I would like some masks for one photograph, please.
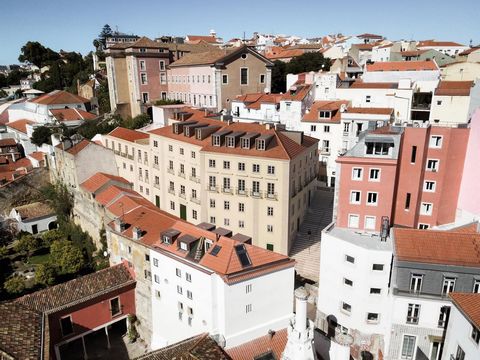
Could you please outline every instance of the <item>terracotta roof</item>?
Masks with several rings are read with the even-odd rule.
[[[473,47],[469,49],[462,52],[457,55],[461,56],[466,56],[472,53],[473,52],[480,50],[480,47]]]
[[[9,302],[0,304],[0,317],[2,320],[0,323],[0,358],[3,351],[14,359],[31,360],[35,360],[40,359],[41,349],[42,327],[42,314],[28,309],[17,303]]]
[[[427,40],[425,41],[420,41],[417,45],[417,47],[459,47],[466,46],[455,42],[447,41],[439,41]]]
[[[391,43],[389,44],[387,44],[378,46],[378,49],[388,48],[393,46],[395,44]]]
[[[67,121],[88,120],[92,120],[97,118],[97,116],[93,114],[83,110],[79,109],[51,109],[50,112],[55,118],[56,120],[61,121]]]
[[[366,67],[367,71],[371,72],[392,71],[415,71],[438,70],[438,66],[436,65],[434,61],[428,60],[426,61],[403,61],[381,62],[376,62],[371,64],[367,64]]]
[[[170,360],[174,359],[183,360],[232,360],[219,345],[207,334],[201,334],[157,350],[146,354],[135,359],[136,360]]]
[[[290,101],[302,101],[309,93],[313,85],[309,84],[304,84],[304,79],[302,80],[299,75],[299,78],[296,83],[293,84],[290,88],[283,96],[281,100]]]
[[[401,51],[400,53],[402,57],[407,57],[418,56],[428,51],[429,50],[414,50],[410,51]]]
[[[93,144],[91,141],[84,139],[66,150],[65,151],[70,154],[75,156],[76,155],[80,152],[86,147],[91,144]],[[61,149],[63,149],[63,144],[61,143],[57,145],[56,144],[56,148]]]
[[[470,321],[480,330],[480,293],[458,293],[454,292],[449,294],[454,303],[457,307],[464,315]]]
[[[393,113],[394,109],[392,108],[373,108],[367,107],[363,108],[353,107],[349,107],[346,111],[347,113],[366,114],[385,115],[389,115]]]
[[[152,40],[146,37],[142,37],[140,38],[134,42],[117,43],[113,45],[112,45],[106,50],[111,49],[117,49],[138,48],[156,48],[154,49],[163,48],[167,48],[166,44],[155,41]]]
[[[354,44],[351,46],[353,46],[359,49],[360,50],[372,50],[375,45],[376,44]]]
[[[121,127],[117,127],[108,134],[108,136],[110,136],[122,139],[130,142],[134,142],[138,140],[144,139],[148,139],[150,134],[142,132],[125,128]]]
[[[22,220],[28,220],[46,216],[54,215],[55,213],[51,206],[46,203],[38,202],[33,203],[21,206],[15,207],[15,209],[20,215]]]
[[[287,59],[300,56],[304,54],[306,52],[302,49],[285,49],[277,53],[268,53],[267,52],[266,57],[271,60],[282,59]]]
[[[476,267],[480,267],[480,234],[475,233],[448,231],[406,229],[394,228],[394,239],[397,259],[401,260],[417,262]]]
[[[369,88],[376,89],[394,89],[398,88],[398,83],[385,83],[369,82],[367,83],[360,80],[356,80],[351,84],[350,88],[359,89],[371,89]]]
[[[257,94],[252,94],[240,95],[236,97],[236,101],[240,101],[245,103],[246,107],[250,109],[260,109],[262,104],[279,104],[283,94],[273,94],[255,93]]]
[[[10,138],[6,138],[4,139],[0,139],[0,147],[7,147],[16,146],[17,144],[15,140],[15,139]]]
[[[303,116],[302,122],[339,122],[341,119],[341,112],[339,111],[342,105],[348,105],[350,101],[343,100],[338,101],[315,101],[312,105],[309,112]],[[319,111],[331,111],[331,117],[327,119],[319,117]]]
[[[226,349],[227,352],[233,360],[251,360],[261,355],[271,352],[275,355],[275,359],[281,359],[281,356],[286,346],[288,336],[287,329],[283,329],[273,333],[273,335],[268,334],[253,340],[232,348]]]
[[[96,194],[95,198],[96,202],[100,203],[101,205],[106,206],[121,196],[128,194],[141,198],[135,191],[130,189],[124,188],[114,185],[110,185],[105,189]]]
[[[73,104],[87,103],[90,101],[87,99],[73,94],[66,91],[60,90],[55,90],[51,92],[27,101],[33,103],[46,105]]]
[[[218,43],[217,38],[214,36],[210,35],[206,36],[192,35],[187,35],[188,41],[191,42],[195,42],[204,41],[208,43]]]
[[[435,95],[442,96],[469,96],[471,88],[474,86],[474,81],[441,81],[435,91]]]
[[[27,156],[31,157],[38,161],[43,161],[45,158],[45,153],[36,151],[29,154]]]
[[[32,310],[47,313],[71,306],[81,301],[94,298],[103,294],[135,283],[135,281],[122,263],[69,281],[64,283],[53,286],[16,299],[15,303],[20,304]]]
[[[23,119],[7,123],[6,126],[10,128],[14,129],[25,134],[27,133],[27,125],[32,125],[36,123],[34,122],[29,120]]]
[[[382,126],[368,132],[368,134],[379,135],[398,135],[400,131],[392,129],[392,127],[388,125],[385,126]]]
[[[89,178],[84,182],[80,186],[85,190],[91,193],[96,193],[98,190],[111,181],[119,182],[131,186],[131,184],[125,178],[100,172],[98,172]]]

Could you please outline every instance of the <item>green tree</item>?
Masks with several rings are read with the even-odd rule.
[[[110,105],[109,92],[108,83],[105,81],[101,81],[100,84],[99,88],[97,91],[97,97],[99,106],[99,110],[100,114],[110,113],[111,109]]]
[[[2,259],[9,255],[9,248],[8,250],[7,246],[0,246],[0,259]]]
[[[106,46],[106,38],[112,35],[112,31],[111,27],[107,24],[105,24],[102,29],[99,35],[98,39],[102,44],[105,49]]]
[[[286,74],[287,76],[286,67],[286,63],[282,61],[277,60],[274,62],[274,66],[272,69],[272,85],[271,89],[272,93],[278,93],[285,92],[286,90]]]
[[[12,295],[16,295],[20,294],[24,291],[26,287],[25,282],[25,278],[22,276],[14,276],[4,282],[4,288],[8,293]]]
[[[35,128],[32,134],[31,141],[34,144],[40,147],[43,144],[51,144],[51,139],[52,131],[50,127],[42,126],[40,126]]]
[[[57,218],[60,223],[68,221],[73,207],[73,196],[69,192],[67,188],[64,184],[60,183],[54,184],[48,184],[41,188],[40,191],[44,198],[49,201],[50,205],[54,208]]]
[[[151,123],[151,121],[150,117],[146,114],[141,114],[139,115],[138,115],[133,118],[129,117],[122,122],[122,126],[129,129],[138,129],[143,127]]]
[[[162,100],[157,100],[154,104],[158,106],[167,105],[184,104],[184,102],[180,100],[164,99],[166,100],[160,99]]]
[[[66,240],[58,240],[53,242],[50,249],[51,257],[56,260],[61,272],[65,274],[73,274],[79,272],[85,265],[85,261],[81,250],[71,242]]]
[[[55,266],[53,264],[49,263],[44,263],[46,264],[40,264],[35,270],[35,279],[37,283],[45,285],[52,285],[55,283],[57,275],[57,270]]]
[[[7,77],[3,74],[0,74],[0,89],[4,87],[7,87],[9,85],[7,81]]]
[[[58,240],[61,240],[65,238],[64,234],[60,231],[56,229],[57,230],[53,230],[47,231],[42,234],[42,238],[43,246],[46,247],[50,247],[52,243]]]
[[[8,95],[5,91],[0,88],[0,98],[4,98],[9,96]]]
[[[28,256],[26,257],[28,258],[37,250],[41,247],[42,247],[41,239],[30,234],[25,234],[19,239],[14,243],[14,250],[18,253],[24,253]]]
[[[28,41],[21,49],[21,53],[18,59],[21,62],[25,62],[27,61],[35,65],[40,68],[48,62],[56,60],[60,58],[59,54],[50,49],[45,47],[38,42],[34,42]]]

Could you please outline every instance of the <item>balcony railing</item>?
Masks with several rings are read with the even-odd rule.
[[[412,324],[417,325],[419,320],[420,319],[416,316],[407,316],[406,323],[408,324]]]
[[[413,103],[412,106],[412,110],[430,110],[431,106],[431,104],[429,103]]]
[[[143,183],[143,176],[140,175],[138,178],[140,182],[141,180]]]
[[[160,189],[160,184],[158,183],[154,183],[154,187]]]
[[[189,178],[190,180],[195,182],[198,183],[200,182],[200,178],[199,178],[195,176],[191,175]]]
[[[179,171],[178,174],[179,177],[185,178],[186,177],[184,172]]]
[[[229,187],[223,187],[222,190],[223,193],[229,194],[233,194],[233,190]]]
[[[114,150],[114,154],[116,155],[120,155],[120,151],[118,150]]]
[[[209,185],[211,186],[208,186],[207,190],[213,192],[218,192],[218,188],[219,187],[215,186]]]
[[[175,190],[171,188],[169,188],[168,191],[169,193],[175,195]]]
[[[330,149],[328,148],[323,148],[325,149],[320,149],[320,153],[323,155],[330,155]]]
[[[125,157],[127,157],[127,154],[122,152],[121,154],[120,152],[120,156]]]
[[[173,169],[169,168],[167,168],[167,172],[174,175],[175,173]]]
[[[153,168],[158,169],[159,169],[159,164],[157,163],[156,165],[154,162],[153,167]]]
[[[190,200],[191,201],[195,203],[200,205],[201,203],[200,199],[196,197],[192,197],[191,195]]]
[[[262,192],[260,191],[254,191],[252,190],[250,194],[251,194],[252,197],[257,198],[262,198]]]
[[[183,199],[186,199],[186,194],[184,193],[179,193],[179,197]]]
[[[137,157],[137,162],[142,163],[142,159],[140,156],[138,159]]]
[[[236,193],[241,196],[246,196],[248,195],[248,191],[244,189],[237,189]]]
[[[274,193],[267,192],[266,197],[268,199],[273,200],[277,200],[277,194],[276,192]]]
[[[132,155],[127,154],[127,158],[131,160],[134,160],[134,156]]]

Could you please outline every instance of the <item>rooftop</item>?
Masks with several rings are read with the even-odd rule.
[[[349,101],[341,100],[339,101],[315,101],[312,105],[309,112],[303,116],[302,122],[340,122],[341,118],[341,111],[342,105],[346,107],[349,103]],[[330,115],[330,117],[320,117],[320,112],[328,112]]]
[[[465,317],[469,320],[480,330],[480,293],[458,293],[454,292],[449,294],[452,300],[459,310],[463,313]]]
[[[282,329],[271,334],[273,335],[268,334],[255,339],[235,347],[230,348],[225,350],[233,360],[251,360],[256,358],[261,355],[265,355],[271,352],[275,356],[274,359],[281,359],[281,356],[286,346],[288,336],[287,329]]]
[[[430,71],[439,70],[439,69],[435,62],[431,60],[424,61],[403,61],[381,62],[377,62],[370,64],[366,64],[366,70],[369,72],[399,71]]]
[[[76,155],[89,145],[94,143],[88,140],[84,139],[70,147],[65,150],[63,150],[70,154],[75,156]],[[64,143],[61,143],[55,146],[55,147],[59,149],[64,149]]]
[[[66,109],[51,109],[50,112],[56,120],[63,122],[64,121],[90,120],[96,119],[98,115],[95,115],[86,111],[79,109],[72,109],[68,108]]]
[[[255,94],[238,95],[234,101],[239,101],[245,104],[247,108],[252,109],[260,109],[261,104],[279,104],[283,94],[275,94],[253,93]]]
[[[378,89],[397,89],[398,87],[398,83],[388,83],[368,82],[364,82],[360,80],[356,80],[351,84],[350,88],[357,89],[371,89],[369,88]]]
[[[82,104],[87,103],[90,101],[87,99],[79,96],[62,90],[55,90],[51,92],[40,96],[28,101],[28,102],[45,105],[54,105],[75,104]]]
[[[391,251],[393,248],[392,239],[389,237],[387,237],[386,241],[381,241],[380,235],[378,233],[346,228],[339,228],[333,223],[328,226],[323,231],[330,235],[352,244],[368,250],[385,251]]]
[[[358,107],[350,107],[346,109],[347,114],[348,113],[359,114],[364,114],[385,115],[391,115],[395,109],[391,108],[376,108],[366,107],[362,108]]]
[[[435,95],[440,96],[469,96],[471,88],[474,86],[474,81],[440,81],[435,91]]]
[[[17,144],[15,140],[16,139],[10,138],[6,138],[4,139],[0,139],[0,147],[9,147],[16,146]]]
[[[430,40],[426,40],[424,41],[420,41],[417,45],[417,47],[461,47],[466,46],[455,42],[447,41],[438,41]]]
[[[117,176],[99,172],[89,178],[84,182],[80,186],[87,191],[92,193],[96,193],[97,191],[108,183],[112,181],[118,183],[122,183],[130,187],[131,185],[127,180],[122,177]]]
[[[35,124],[34,122],[26,119],[23,119],[15,121],[11,122],[9,122],[5,125],[8,127],[16,130],[25,134],[27,134],[27,125],[31,125]]]
[[[20,215],[22,220],[29,220],[42,217],[53,215],[56,213],[49,204],[41,202],[35,202],[27,205],[19,206],[14,208]]]
[[[476,232],[457,231],[454,229],[450,231],[426,230],[395,228],[393,232],[395,245],[395,252],[398,260],[425,263],[474,267],[480,267],[480,234]]]
[[[117,127],[108,134],[110,136],[122,139],[131,142],[135,142],[138,140],[147,139],[149,138],[149,134],[135,130],[133,130],[121,127]]]

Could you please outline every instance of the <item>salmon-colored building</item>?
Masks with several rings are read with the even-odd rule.
[[[412,127],[381,127],[364,135],[355,146],[343,156],[338,158],[339,173],[340,181],[336,206],[337,227],[349,228],[370,231],[380,231],[383,221],[389,224],[424,229],[444,224],[453,223],[455,218],[470,128],[430,127]]]

